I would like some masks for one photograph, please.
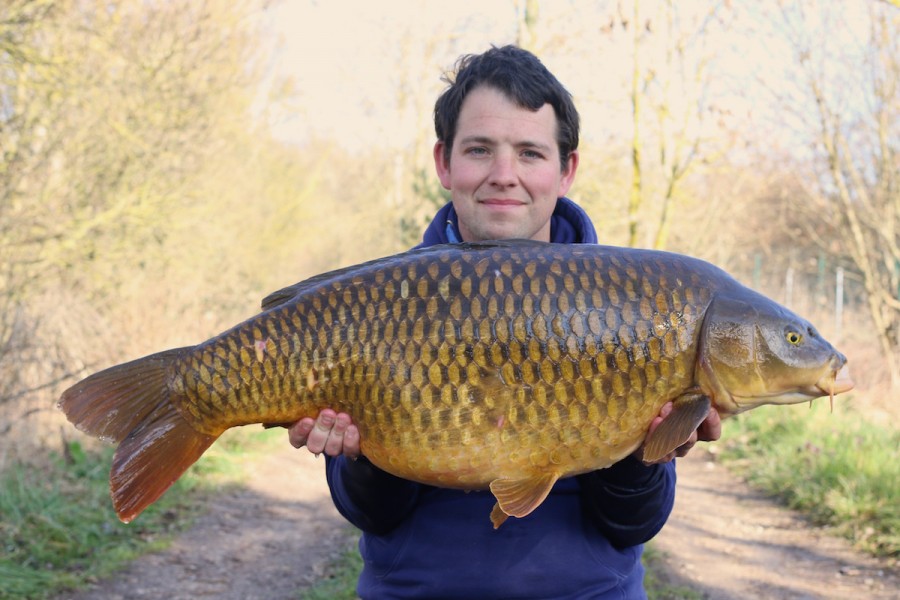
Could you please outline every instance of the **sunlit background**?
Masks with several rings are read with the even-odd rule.
[[[900,378],[900,213],[898,162],[900,10],[884,1],[713,2],[625,1],[283,2],[17,1],[0,7],[0,403],[3,440],[27,428],[29,444],[4,447],[3,461],[19,449],[56,435],[58,416],[51,406],[61,387],[89,371],[163,348],[195,343],[254,313],[265,293],[322,271],[405,249],[414,244],[445,195],[433,175],[431,110],[457,57],[512,42],[533,50],[571,91],[582,114],[581,166],[571,196],[589,211],[606,243],[665,249],[704,257],[809,317],[850,356],[861,394],[873,393],[867,411],[882,421],[892,411]]]
[[[897,560],[900,537],[897,419],[900,415],[900,7],[897,0],[787,0],[680,2],[673,0],[462,0],[448,1],[252,0],[0,0],[0,598],[14,582],[21,597],[37,597],[96,578],[127,545],[146,548],[155,533],[186,522],[182,511],[163,508],[131,529],[120,525],[106,504],[108,456],[66,422],[54,405],[62,390],[95,370],[164,349],[197,343],[257,313],[264,295],[320,272],[408,249],[446,197],[432,170],[432,106],[458,56],[513,42],[534,51],[572,93],[582,117],[579,171],[570,196],[591,214],[603,243],[670,250],[704,258],[810,319],[849,359],[857,389],[836,399],[834,415],[783,408],[771,419],[761,409],[725,425],[737,443],[719,442],[742,462],[788,473],[763,483],[823,524],[835,524],[860,548]]]

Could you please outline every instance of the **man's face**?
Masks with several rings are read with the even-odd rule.
[[[536,112],[519,107],[501,92],[491,87],[482,86],[470,91],[461,108],[449,162],[444,159],[444,143],[439,141],[433,150],[437,172],[443,187],[451,192],[453,204],[459,218],[459,228],[464,241],[518,238],[550,241],[550,220],[557,198],[566,194],[573,181],[578,161],[577,152],[573,152],[562,170],[556,137],[557,123],[553,108],[547,103]]]

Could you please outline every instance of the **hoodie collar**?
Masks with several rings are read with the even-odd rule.
[[[551,217],[551,224],[550,241],[554,243],[598,243],[598,238],[595,229],[588,215],[582,208],[566,197],[562,197],[558,199],[556,207]],[[417,247],[424,247],[447,243],[460,243],[462,239],[458,225],[458,217],[452,203],[448,202],[438,212],[424,233],[423,240]]]

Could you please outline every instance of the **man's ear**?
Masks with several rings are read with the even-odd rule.
[[[449,159],[446,158],[445,152],[446,146],[445,142],[439,140],[435,144],[433,151],[433,156],[435,164],[435,168],[439,179],[442,185],[445,189],[450,190],[450,168]]]
[[[579,162],[579,155],[577,150],[573,150],[569,155],[566,165],[566,168],[562,171],[561,176],[558,193],[559,197],[565,196],[573,183]]]

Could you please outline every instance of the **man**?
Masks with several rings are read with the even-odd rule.
[[[360,455],[359,433],[347,415],[324,409],[315,421],[306,418],[289,429],[290,443],[326,455],[328,481],[337,510],[363,531],[359,547],[365,562],[357,590],[362,598],[643,598],[642,544],[655,535],[666,522],[674,501],[675,472],[672,457],[684,454],[698,440],[718,439],[721,427],[714,410],[689,441],[660,464],[648,465],[639,460],[640,451],[609,468],[558,481],[543,504],[526,518],[509,520],[496,531],[487,517],[495,501],[489,491],[471,492],[437,488],[403,480],[378,469]],[[427,229],[421,246],[492,239],[523,238],[561,243],[597,243],[596,233],[588,215],[566,197],[578,167],[578,114],[567,91],[534,55],[510,45],[460,60],[455,78],[436,103],[434,160],[439,180],[452,194],[452,202],[441,209]],[[668,404],[650,426],[654,428],[672,409]]]

